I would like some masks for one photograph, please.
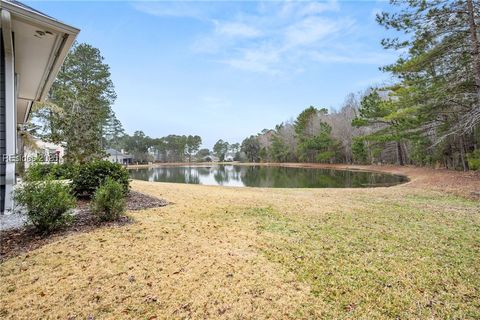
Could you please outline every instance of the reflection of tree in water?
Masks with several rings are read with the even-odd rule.
[[[186,167],[162,167],[160,168],[142,169],[131,171],[130,174],[132,178],[150,181],[161,182],[182,183],[199,184],[200,182],[196,168]]]
[[[276,170],[271,170],[273,167],[252,166],[248,166],[243,170],[241,178],[244,185],[254,187],[273,187],[275,183],[282,174],[279,172],[284,168],[275,168]]]
[[[198,170],[198,168],[190,167],[184,168],[185,170],[185,178],[187,182],[187,183],[194,184],[200,184],[200,180]]]
[[[211,175],[212,169],[212,167],[198,167],[196,168],[199,176],[207,177]]]
[[[225,183],[229,181],[228,171],[227,171],[225,167],[226,166],[220,165],[216,167],[213,172],[213,176],[215,180],[219,185],[223,185]]]
[[[225,166],[227,173],[228,171],[229,179],[232,180],[237,181],[241,181],[241,166],[227,165]]]
[[[242,172],[242,168],[245,168],[242,166],[233,166],[234,169],[236,174],[238,175],[239,178]]]
[[[283,188],[328,188],[359,187],[385,185],[390,185],[402,182],[404,178],[390,175],[366,172],[358,172],[342,170],[324,169],[292,168],[280,167],[248,167],[243,171],[242,182],[247,186]]]
[[[229,182],[237,181],[241,181],[242,173],[242,167],[240,166],[228,165],[218,165],[213,171],[213,176],[215,180],[219,185],[223,185]]]
[[[211,177],[210,181],[214,180],[219,185],[224,185],[230,182],[241,182],[244,186],[257,187],[294,188],[323,188],[327,187],[331,188],[352,187],[381,186],[386,186],[406,181],[406,177],[378,173],[327,169],[292,168],[282,167],[247,166],[221,165],[216,166],[204,167],[162,167],[156,168],[131,170],[130,174],[132,178],[141,180],[165,182],[183,183],[200,184],[200,176],[208,178]]]
[[[149,181],[150,173],[150,171],[149,170],[141,169],[131,169],[129,172],[131,178],[141,180]]]

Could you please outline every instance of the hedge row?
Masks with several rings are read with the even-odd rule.
[[[99,187],[109,178],[119,183],[125,195],[129,190],[129,177],[128,170],[120,164],[111,162],[104,160],[99,160],[80,165],[64,164],[36,164],[31,166],[27,171],[24,178],[27,181],[59,180],[66,179],[71,180],[71,188],[76,197],[80,197],[91,198]]]

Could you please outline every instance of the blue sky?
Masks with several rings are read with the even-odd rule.
[[[128,133],[140,130],[153,137],[175,134],[198,134],[203,138],[205,147],[210,148],[220,138],[232,143],[296,116],[302,110],[310,105],[335,109],[340,106],[348,93],[362,91],[370,85],[380,83],[389,78],[377,68],[395,60],[396,53],[383,50],[379,42],[385,35],[385,30],[375,22],[375,13],[390,6],[384,1],[326,1],[322,2],[304,1],[233,2],[229,1],[161,2],[54,2],[26,1],[29,5],[82,30],[78,39],[99,48],[111,68],[112,77],[118,97],[113,108]]]

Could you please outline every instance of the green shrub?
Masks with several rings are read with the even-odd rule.
[[[77,166],[72,164],[47,164],[37,163],[30,166],[27,170],[24,176],[24,181],[40,181],[48,179],[58,180],[67,179],[72,179],[77,169]]]
[[[353,138],[352,147],[352,154],[354,162],[360,164],[366,164],[368,158],[367,147],[363,138],[364,137],[355,137]]]
[[[470,170],[480,170],[480,150],[477,150],[467,155],[468,163]]]
[[[79,166],[74,175],[72,182],[73,190],[76,195],[80,197],[92,197],[96,190],[109,178],[120,183],[124,194],[128,193],[129,187],[129,177],[128,170],[120,164],[102,160],[87,163]]]
[[[27,222],[33,225],[39,232],[48,233],[69,222],[71,218],[70,211],[76,206],[76,200],[70,192],[69,186],[59,182],[51,180],[37,182],[26,182],[14,190],[14,199],[17,205],[26,211]]]
[[[24,180],[29,181],[40,181],[45,179],[50,173],[53,164],[46,164],[37,163],[30,165],[28,169],[26,171],[24,176]]]
[[[108,177],[104,184],[101,185],[96,191],[92,200],[91,205],[93,213],[102,221],[110,221],[118,219],[125,212],[126,204],[125,196],[123,186],[118,182]]]
[[[73,164],[63,163],[65,164],[57,164],[53,165],[51,169],[50,176],[54,179],[72,179],[75,175],[76,171],[78,170],[78,166]]]
[[[336,153],[333,151],[326,151],[319,153],[316,157],[316,161],[319,162],[327,162],[331,160],[335,157]]]

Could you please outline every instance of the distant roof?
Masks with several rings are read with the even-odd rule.
[[[112,148],[110,148],[105,151],[111,156],[120,156],[126,158],[132,158],[132,156],[127,154],[121,153],[121,152],[116,150]]]

